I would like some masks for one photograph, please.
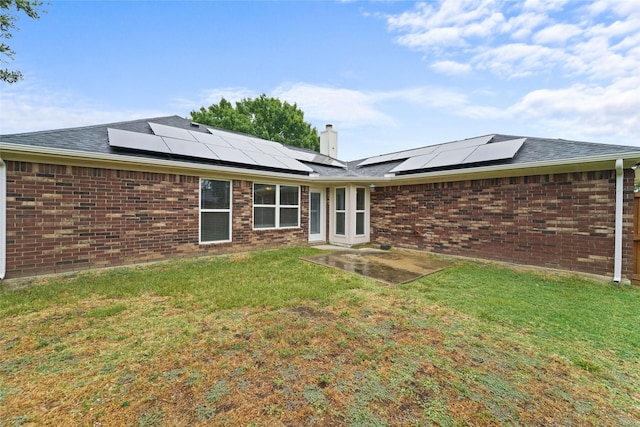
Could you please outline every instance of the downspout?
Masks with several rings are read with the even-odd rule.
[[[623,159],[617,159],[615,164],[616,174],[616,193],[615,202],[616,206],[615,211],[615,233],[614,256],[614,274],[613,281],[616,283],[621,283],[622,273],[622,248],[623,226],[623,178],[624,174],[623,167]]]
[[[4,279],[6,272],[6,165],[0,157],[0,280]]]

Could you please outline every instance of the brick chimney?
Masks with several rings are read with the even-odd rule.
[[[320,153],[327,156],[337,159],[338,154],[337,137],[337,132],[333,130],[333,124],[326,124],[326,129],[320,133]]]

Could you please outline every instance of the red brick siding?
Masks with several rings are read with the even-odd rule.
[[[612,276],[614,265],[615,187],[615,170],[592,172],[546,175],[400,186],[377,187],[371,202],[371,239],[374,243],[441,253],[549,267]],[[623,273],[628,276],[632,272],[633,200],[633,172],[627,170],[624,179]]]
[[[7,278],[144,262],[180,257],[224,253],[245,250],[307,244],[308,238],[308,187],[301,186],[301,228],[277,230],[252,230],[252,183],[247,181],[233,181],[232,243],[199,245],[199,177],[195,176],[19,162],[7,161]]]

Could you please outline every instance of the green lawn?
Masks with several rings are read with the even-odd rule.
[[[308,425],[398,426],[403,425],[583,425],[636,426],[640,424],[640,289],[601,284],[574,277],[553,277],[519,272],[486,264],[458,262],[453,267],[396,288],[297,259],[321,252],[309,247],[158,264],[151,266],[80,274],[14,291],[0,290],[0,426],[33,425],[136,425],[140,426],[245,425],[249,426]]]

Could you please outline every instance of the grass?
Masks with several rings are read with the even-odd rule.
[[[599,284],[574,277],[553,277],[521,272],[484,264],[463,263],[397,288],[297,260],[318,252],[310,247],[158,264],[151,266],[80,274],[15,291],[0,290],[0,426],[25,425],[252,425],[339,425],[362,426],[426,425],[587,425],[632,426],[640,424],[640,289]]]

